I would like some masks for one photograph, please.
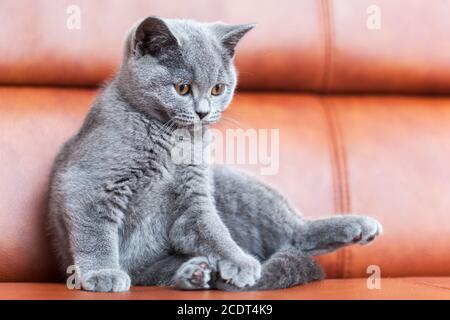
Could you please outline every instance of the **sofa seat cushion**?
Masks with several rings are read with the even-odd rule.
[[[63,300],[120,299],[147,300],[164,300],[169,299],[178,300],[191,299],[238,300],[269,299],[304,300],[337,299],[341,300],[352,299],[450,299],[450,277],[411,277],[409,278],[389,278],[381,279],[381,289],[368,289],[364,278],[342,279],[331,279],[282,290],[247,292],[197,291],[178,291],[170,288],[158,287],[132,287],[130,292],[120,293],[95,293],[78,290],[69,290],[64,284],[56,283],[0,283],[0,300],[7,299],[28,299]]]

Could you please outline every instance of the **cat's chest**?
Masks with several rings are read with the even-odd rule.
[[[122,267],[126,270],[133,270],[136,266],[145,265],[152,262],[165,255],[170,249],[170,243],[167,236],[167,232],[169,223],[165,216],[159,212],[150,212],[133,221],[129,221],[121,230],[120,245],[120,259]]]
[[[196,188],[195,183],[201,183],[201,180],[197,181],[193,178],[199,177],[199,173],[204,172],[201,169],[188,166],[173,166],[171,170],[166,170],[163,175],[140,188],[135,194],[130,204],[129,209],[124,221],[121,233],[121,264],[126,269],[131,269],[135,266],[145,263],[150,263],[154,260],[170,251],[170,242],[168,236],[171,226],[181,212],[177,209],[185,205],[184,200],[187,193],[187,188]]]
[[[166,164],[159,174],[149,178],[145,183],[140,183],[140,187],[136,189],[130,202],[125,217],[124,224],[127,228],[128,234],[145,231],[148,234],[157,234],[157,237],[164,237],[170,226],[177,218],[180,213],[178,209],[186,205],[186,194],[192,194],[192,190],[198,191],[209,187],[209,182],[207,178],[202,176],[207,176],[207,169],[194,166],[184,166],[170,164]]]
[[[206,188],[209,184],[205,170],[196,168],[186,168],[185,166],[169,165],[165,165],[166,170],[162,170],[160,175],[151,178],[141,184],[140,188],[136,190],[130,204],[128,215],[132,219],[138,220],[142,223],[152,223],[156,221],[176,219],[175,213],[178,206],[182,206],[186,195],[193,189],[198,190]]]
[[[120,235],[121,249],[120,257],[122,266],[127,269],[137,265],[150,262],[160,256],[165,254],[170,248],[170,244],[168,238],[168,234],[171,223],[170,216],[170,193],[167,188],[166,184],[161,183],[155,184],[151,184],[139,190],[130,204],[129,208],[122,225]]]

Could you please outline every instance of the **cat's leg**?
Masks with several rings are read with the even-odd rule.
[[[215,197],[216,207],[222,219],[230,231],[234,240],[243,248],[263,261],[267,260],[270,256],[281,249],[285,244],[290,242],[303,222],[302,218],[288,203],[282,195],[272,188],[248,175],[229,167],[217,166],[214,171]]]
[[[172,247],[179,253],[194,256],[207,256],[213,263],[217,263],[217,269],[223,279],[228,280],[239,287],[253,285],[260,276],[261,266],[258,260],[240,247],[231,236],[230,231],[225,225],[218,214],[213,195],[213,187],[210,180],[210,173],[208,169],[199,165],[188,165],[181,169],[178,175],[180,182],[176,184],[180,189],[175,191],[179,196],[174,203],[176,212],[173,214],[178,217],[171,226],[169,233],[169,237]]]
[[[264,260],[285,245],[292,245],[312,255],[317,255],[333,251],[347,245],[356,243],[365,244],[376,238],[382,231],[381,224],[376,220],[370,217],[349,215],[326,218],[315,220],[306,220],[290,206],[283,196],[270,187],[247,175],[227,167],[216,167],[214,174],[216,207],[236,242],[243,248]]]
[[[160,286],[172,286],[176,283],[172,280],[174,280],[174,276],[176,272],[180,267],[184,263],[190,259],[190,257],[185,255],[170,255],[164,257],[149,265],[145,265],[138,269],[130,271],[130,275],[131,279],[133,285],[138,285],[149,286],[153,285]]]
[[[206,257],[199,256],[201,257],[195,257],[187,261],[180,266],[176,272],[173,279],[176,288],[186,290],[203,290],[213,288],[215,287],[215,282],[218,278],[216,273],[217,269],[214,263],[213,263]]]
[[[382,233],[382,226],[378,221],[370,217],[354,215],[344,215],[342,216],[335,216],[314,220],[306,220],[299,228],[298,233],[295,237],[294,243],[304,251],[312,255],[318,255],[333,251],[342,247],[353,244],[366,244],[372,241]]]
[[[239,288],[220,279],[215,283],[218,289],[229,291],[248,291],[265,290],[282,289],[291,287],[297,285],[305,284],[314,281],[321,280],[324,276],[323,272],[319,265],[308,255],[302,251],[294,247],[286,247],[274,253],[262,266],[262,276],[253,287]]]
[[[136,283],[133,277],[133,284],[158,285],[171,285],[178,289],[187,290],[199,290],[216,289],[230,291],[248,291],[280,289],[303,284],[322,279],[324,275],[322,270],[318,264],[307,254],[295,247],[287,246],[273,254],[270,258],[263,263],[261,276],[253,286],[239,287],[230,282],[220,277],[215,263],[206,257],[201,256],[188,259],[186,262],[185,257],[175,256],[168,257],[161,260],[146,270],[147,278],[145,283]],[[157,281],[153,280],[148,281],[155,278],[159,279]],[[170,274],[175,271],[174,275]]]
[[[186,290],[195,290],[208,289],[214,286],[214,282],[216,279],[216,266],[207,257],[199,256],[194,258],[183,255],[173,255],[162,258],[151,264],[151,266],[142,268],[138,270],[131,272],[132,285],[144,285],[173,286],[176,288]]]
[[[130,287],[130,278],[126,272],[122,270],[119,264],[118,235],[117,223],[113,220],[103,219],[100,214],[98,217],[82,217],[78,216],[76,223],[71,223],[69,236],[70,238],[72,259],[77,267],[77,272],[80,278],[82,289],[89,291],[116,292],[127,291]]]
[[[240,247],[236,243],[232,238],[229,231],[223,223],[215,210],[211,208],[209,213],[187,212],[176,221],[169,233],[172,245],[185,254],[204,255],[208,257],[212,264],[217,265],[217,269],[223,279],[227,280],[239,287],[253,285],[260,276],[261,268],[260,262],[254,257],[246,252]]]

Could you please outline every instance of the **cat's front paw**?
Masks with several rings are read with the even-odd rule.
[[[251,286],[255,284],[257,280],[261,277],[261,265],[259,261],[253,257],[245,254],[236,258],[232,260],[222,260],[218,262],[218,267],[221,278],[226,281],[236,286],[241,288],[247,286]]]
[[[363,245],[368,243],[374,240],[378,236],[382,234],[382,226],[376,219],[366,216],[349,216],[343,218],[347,220],[347,224],[344,228],[345,236],[348,242],[363,244]]]
[[[102,269],[100,270],[87,272],[82,278],[81,281],[82,288],[87,291],[104,292],[119,292],[128,291],[131,283],[130,278],[127,273],[121,270],[117,269]]]

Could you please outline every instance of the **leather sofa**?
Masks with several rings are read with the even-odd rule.
[[[403,1],[377,0],[375,9],[372,0],[302,0],[282,1],[266,0],[188,1],[138,0],[134,1],[104,0],[22,1],[2,0],[0,7],[0,299],[446,299],[450,299],[450,40],[450,2],[414,0]],[[328,276],[327,280],[285,290],[239,293],[227,293],[215,291],[181,292],[166,288],[134,287],[127,294],[91,293],[68,289],[58,273],[45,231],[46,195],[47,181],[52,160],[64,141],[77,131],[100,85],[111,76],[120,64],[122,42],[129,27],[142,16],[190,17],[203,21],[220,20],[232,23],[257,22],[258,27],[248,34],[238,48],[237,62],[240,73],[239,91],[226,114],[241,128],[276,128],[280,130],[279,169],[276,175],[259,177],[281,190],[305,216],[312,218],[340,213],[365,213],[380,219],[385,233],[370,246],[352,246],[318,258]],[[381,288],[375,289],[368,284],[373,266],[381,271]],[[81,16],[80,29],[68,27],[67,21],[79,7]],[[381,17],[379,28],[371,28],[367,20]],[[258,176],[258,166],[247,165],[242,168]],[[230,125],[225,122],[218,127],[225,128]]]

